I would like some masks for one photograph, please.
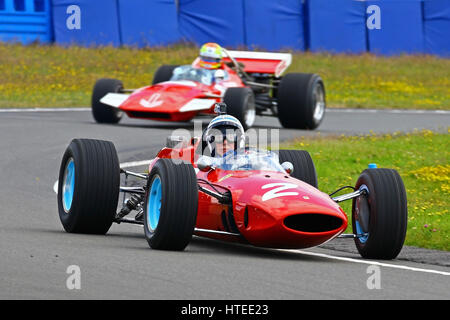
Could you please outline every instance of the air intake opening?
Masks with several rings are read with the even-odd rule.
[[[326,232],[338,229],[342,226],[343,222],[340,218],[334,216],[323,214],[297,214],[285,218],[284,223],[286,227],[297,231],[314,233],[315,232]]]
[[[154,112],[136,111],[129,111],[130,116],[138,118],[145,118],[164,119],[170,119],[170,114],[166,113]]]

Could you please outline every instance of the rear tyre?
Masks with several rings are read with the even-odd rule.
[[[405,239],[407,226],[407,201],[405,188],[402,180],[398,172],[392,169],[367,169],[363,171],[356,183],[356,189],[365,189],[369,194],[353,199],[352,214],[353,234],[363,234],[366,235],[355,239],[356,247],[363,258],[374,259],[394,259],[400,253]]]
[[[294,169],[291,176],[309,184],[314,187],[318,189],[318,183],[316,170],[312,159],[310,155],[307,151],[303,150],[279,150],[279,160],[280,164],[286,161],[291,162],[293,165]]]
[[[91,104],[93,116],[97,123],[118,123],[121,119],[124,113],[117,108],[115,108],[107,105],[100,102],[100,101],[106,94],[111,93],[119,93],[123,88],[123,84],[120,80],[114,79],[99,79],[95,84],[93,91]]]
[[[72,233],[105,234],[109,229],[113,221],[117,207],[119,191],[120,175],[119,161],[113,143],[106,141],[86,139],[73,139],[65,152],[60,166],[57,198],[59,215],[62,225],[66,231]]]
[[[304,129],[314,129],[318,127],[324,118],[326,105],[325,98],[325,88],[321,77],[316,74],[291,73],[282,78],[277,89],[278,113],[279,120],[283,127],[287,128]]]
[[[161,65],[157,70],[154,75],[153,82],[152,80],[152,85],[162,82],[169,81],[171,78],[173,74],[173,70],[179,66],[177,65]]]
[[[144,227],[145,237],[150,247],[154,249],[167,250],[184,250],[190,241],[193,234],[197,216],[198,198],[198,190],[196,174],[191,164],[182,163],[178,164],[173,163],[171,159],[159,159],[153,167],[149,175],[144,208]]]
[[[228,88],[225,93],[223,101],[227,106],[227,113],[235,117],[240,121],[244,128],[246,130],[253,126],[256,117],[255,102],[254,94],[250,88],[240,87],[238,88]]]

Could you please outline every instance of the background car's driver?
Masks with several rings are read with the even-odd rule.
[[[201,47],[200,51],[199,62],[199,66],[206,69],[217,69],[221,68],[223,64],[222,60],[223,56],[223,51],[221,47],[216,43],[206,43]]]

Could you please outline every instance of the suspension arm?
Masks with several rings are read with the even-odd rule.
[[[126,175],[127,176],[132,176],[143,179],[147,179],[148,177],[148,175],[140,173],[137,173],[129,171],[122,169],[120,169],[120,173],[122,173]]]
[[[332,197],[332,200],[338,203],[341,202],[355,198],[356,198],[362,195],[366,195],[367,193],[367,191],[363,189],[360,189],[353,192],[349,193],[334,197]]]
[[[220,203],[225,204],[231,204],[231,197],[227,194],[221,194],[210,190],[199,185],[198,187],[200,191],[205,193],[219,200]]]

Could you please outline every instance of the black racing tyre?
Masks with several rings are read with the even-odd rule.
[[[355,244],[360,254],[363,258],[374,259],[394,259],[400,253],[406,236],[407,224],[407,200],[405,188],[402,179],[396,170],[390,169],[380,168],[378,169],[367,169],[362,172],[356,183],[356,189],[365,189],[368,194],[353,199],[352,214],[352,226],[354,234],[364,234],[363,237],[355,238]]]
[[[116,211],[118,202],[120,178],[120,171],[119,162],[114,144],[108,141],[85,139],[73,139],[67,148],[63,156],[59,173],[57,202],[60,220],[65,230],[70,233],[105,234],[109,229],[113,221]]]
[[[245,130],[249,129],[254,123],[256,115],[254,94],[250,88],[242,87],[235,88],[228,88],[225,93],[223,101],[227,106],[227,114],[231,115],[237,118],[241,123]]]
[[[307,151],[303,150],[279,150],[279,160],[280,164],[287,161],[292,163],[294,169],[291,176],[309,184],[314,187],[318,189],[318,183],[316,170],[312,159],[310,155]]]
[[[162,82],[169,81],[173,74],[173,70],[179,66],[180,65],[161,65],[156,71],[153,78],[152,85]]]
[[[326,105],[325,98],[325,88],[321,77],[316,74],[291,73],[282,78],[277,89],[278,114],[279,120],[283,127],[287,128],[304,129],[314,129],[318,127],[324,118]]]
[[[110,124],[118,123],[121,119],[124,113],[118,109],[102,103],[100,101],[106,94],[111,93],[119,93],[123,88],[123,83],[119,80],[115,79],[111,79],[103,78],[105,79],[100,79],[95,83],[94,87],[91,101],[92,113],[95,120],[99,123],[112,123]]]
[[[144,208],[144,227],[145,237],[150,247],[154,249],[183,251],[190,241],[194,231],[197,216],[198,198],[198,190],[196,174],[191,164],[185,163],[175,164],[172,159],[159,159],[153,167],[149,175]]]

